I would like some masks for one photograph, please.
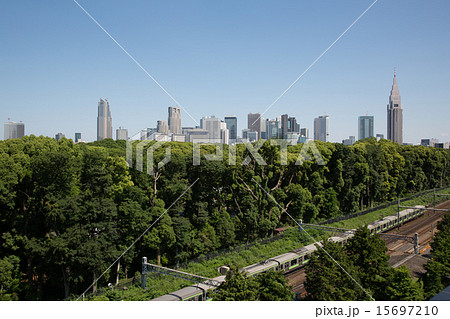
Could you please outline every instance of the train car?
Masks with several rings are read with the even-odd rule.
[[[186,287],[168,294],[153,299],[150,301],[204,301],[210,299],[209,295],[209,291],[213,290],[215,288],[204,283],[200,283],[195,285]],[[212,279],[221,283],[225,281],[225,276],[219,276]]]

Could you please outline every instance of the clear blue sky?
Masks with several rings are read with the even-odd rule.
[[[164,86],[197,121],[206,114],[221,117],[232,114],[238,116],[239,131],[247,126],[247,113],[262,112],[351,24],[374,0],[334,0],[302,1],[298,0],[148,1],[79,0],[80,4],[132,55]],[[9,119],[26,122],[26,134],[54,136],[58,131],[73,139],[74,132],[82,132],[84,140],[94,140],[96,136],[97,103],[100,97],[110,100],[114,129],[123,125],[131,134],[147,127],[155,127],[158,119],[167,119],[167,108],[175,103],[71,0],[0,0],[0,118],[3,123]],[[450,1],[396,0],[379,0],[365,16],[281,99],[263,116],[272,118],[285,113],[296,117],[301,126],[313,129],[313,118],[326,112],[330,117],[330,140],[339,142],[350,135],[357,135],[357,117],[366,114],[375,115],[375,132],[386,134],[386,109],[395,66],[404,110],[404,142],[420,143],[420,138],[437,138],[441,141],[450,141],[450,18]],[[192,126],[196,123],[182,111],[182,126]]]

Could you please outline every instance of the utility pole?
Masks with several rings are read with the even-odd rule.
[[[147,257],[143,257],[142,260],[142,265],[141,282],[141,286],[143,290],[146,290],[147,288],[147,271],[148,273],[147,264]]]
[[[420,251],[419,253],[419,242],[418,233],[415,233],[414,236],[414,253],[417,255],[419,255]]]
[[[398,196],[398,203],[397,218],[397,223],[398,227],[397,228],[399,232],[400,224],[400,199]]]

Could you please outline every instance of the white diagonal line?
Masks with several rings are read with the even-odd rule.
[[[180,103],[161,85],[143,66],[124,48],[107,30],[105,30],[101,24],[82,6],[75,0],[73,0],[78,7],[101,29],[105,34],[107,34],[110,39],[114,41],[119,48],[150,78],[171,98],[174,103],[178,106],[198,125],[200,125]]]
[[[172,204],[141,234],[131,245],[127,247],[125,251],[103,272],[79,297],[75,300],[78,300],[90,289],[94,286],[99,279],[103,277],[105,273],[129,251],[151,228],[164,216],[167,211],[171,209],[176,202],[190,189],[191,189],[194,184],[200,179],[198,178],[172,203]]]
[[[253,125],[276,103],[299,81],[324,55],[347,33],[378,1],[379,0],[375,0],[357,19],[352,22],[349,27],[346,28],[344,32],[342,32],[340,36],[317,57],[294,82],[290,85],[288,87],[282,94],[275,99],[275,101],[270,104],[265,111],[261,114],[259,118],[255,120],[252,124]]]
[[[319,243],[303,228],[301,224],[300,224],[288,213],[286,209],[285,209],[277,202],[273,196],[269,193],[253,178],[252,179],[274,202],[282,211],[282,213],[284,212],[311,238],[315,243],[315,245]],[[328,257],[332,259],[340,268],[353,282],[357,284],[357,286],[363,290],[366,295],[369,296],[372,301],[376,301],[375,300],[358,282],[328,253],[321,245],[316,245],[319,246],[328,256]]]

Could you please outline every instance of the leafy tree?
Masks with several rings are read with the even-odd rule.
[[[427,299],[432,297],[447,287],[450,283],[450,214],[445,214],[442,221],[437,224],[438,231],[431,244],[432,252],[431,251],[432,259],[428,261],[425,267],[427,271],[424,278],[424,285],[425,295]]]
[[[282,273],[273,271],[268,271],[260,274],[256,277],[256,281],[259,286],[259,295],[258,300],[265,301],[292,301],[294,298],[294,294],[292,291],[291,286],[288,286],[286,279]]]
[[[403,267],[391,269],[392,273],[387,283],[386,290],[387,300],[398,301],[414,301],[423,300],[423,291],[421,283],[412,279],[406,266],[401,266]]]
[[[345,252],[342,246],[338,243],[330,241],[326,241],[322,243],[322,248],[318,248],[312,255],[306,267],[306,281],[305,286],[310,298],[314,300],[339,301],[347,300],[364,300],[368,298],[361,289],[350,277],[351,276],[354,280],[359,281],[358,273],[350,258]],[[343,271],[342,268],[346,270],[348,274]]]
[[[288,285],[286,280],[281,272],[269,271],[260,274],[256,277],[247,277],[245,273],[238,270],[237,266],[232,266],[229,272],[227,273],[225,282],[221,284],[217,291],[213,295],[213,300],[224,301],[254,301],[258,300],[263,301],[288,301],[294,299],[294,295]]]
[[[373,296],[376,300],[385,300],[386,296],[385,294],[386,282],[390,274],[389,257],[386,253],[387,249],[384,241],[380,239],[380,235],[371,235],[370,230],[366,227],[359,227],[356,231],[353,237],[348,242],[346,246],[347,255],[349,254],[353,264],[357,267],[362,286],[371,289]]]

